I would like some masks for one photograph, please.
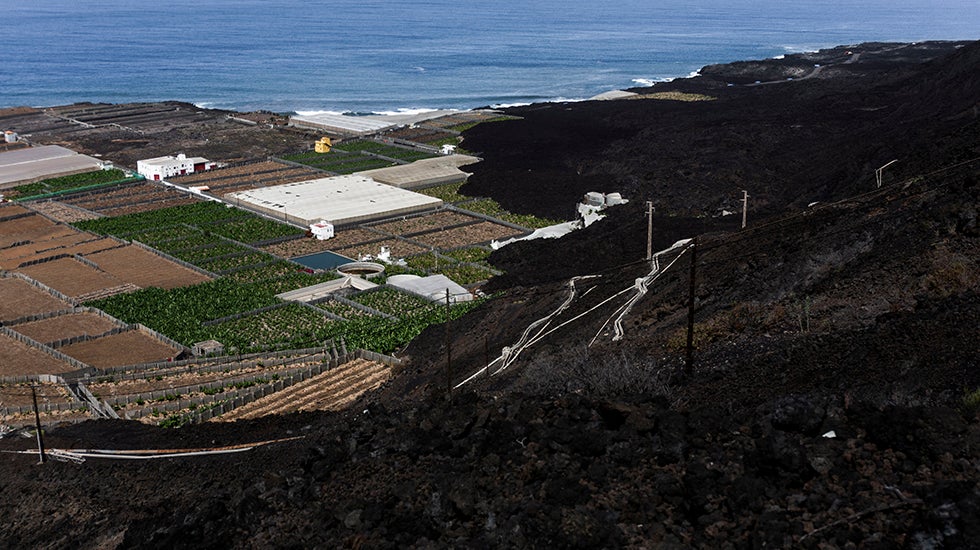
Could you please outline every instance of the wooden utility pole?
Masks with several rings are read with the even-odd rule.
[[[451,356],[450,331],[450,291],[447,287],[446,292],[446,318],[445,322],[446,326],[445,333],[445,341],[447,358],[446,361],[447,390],[447,396],[451,401],[452,395],[452,379]]]
[[[743,197],[742,218],[742,222],[741,226],[743,229],[746,227],[747,217],[747,203],[748,195],[746,190],[743,190]]]
[[[647,248],[646,259],[651,261],[652,257],[652,231],[653,233],[652,222],[653,206],[651,201],[647,201],[648,230]]]
[[[689,375],[693,372],[693,352],[695,295],[696,279],[696,258],[698,241],[698,237],[695,237],[691,249],[690,276],[688,308],[688,321],[686,351],[685,373]]]
[[[39,415],[35,385],[32,382],[31,387],[33,404],[33,408],[35,419],[40,462],[39,463],[45,463],[46,459],[45,451],[43,441],[43,435]]]

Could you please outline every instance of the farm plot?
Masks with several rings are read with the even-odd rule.
[[[450,211],[439,211],[439,212],[371,225],[372,228],[396,235],[404,235],[449,227],[469,222],[475,222],[479,219],[468,215]]]
[[[73,304],[63,301],[22,279],[10,277],[12,278],[0,278],[0,322],[13,320],[22,317],[64,310],[72,308]]]
[[[259,418],[264,416],[302,411],[327,410],[339,410],[367,391],[377,388],[391,376],[391,368],[381,363],[368,361],[363,359],[358,359],[329,370],[304,381],[267,396],[215,418],[211,421],[230,421]]]
[[[37,214],[15,219],[0,221],[0,248],[5,248],[15,243],[28,240],[33,241],[45,240],[46,236],[53,233],[65,234],[64,228]]]
[[[301,235],[305,232],[295,227],[253,215],[246,217],[226,222],[199,227],[208,231],[240,242],[253,243],[285,237]]]
[[[40,258],[66,253],[66,250],[87,240],[92,240],[92,235],[81,233],[68,228],[61,234],[47,236],[51,237],[42,241],[29,241],[16,246],[0,249],[0,269],[15,270],[20,264]]]
[[[327,300],[313,304],[313,306],[336,315],[345,319],[354,319],[362,317],[369,317],[372,315],[366,311],[357,308],[345,303],[332,299]]]
[[[77,297],[122,286],[124,282],[113,275],[100,271],[73,258],[68,257],[20,268],[18,271],[36,280],[69,296]]]
[[[100,213],[106,216],[117,216],[131,214],[136,214],[160,209],[192,204],[199,201],[197,198],[184,195],[174,195],[169,197],[156,199],[152,201],[122,206],[101,210]]]
[[[343,142],[334,148],[350,152],[370,153],[406,162],[411,162],[426,158],[432,158],[438,156],[436,154],[411,148],[385,144],[372,141],[362,140],[355,140],[357,141]]]
[[[430,128],[405,126],[394,130],[385,132],[383,136],[419,143],[429,144],[436,142],[441,142],[448,139],[454,139],[457,137],[455,133]]]
[[[182,266],[134,245],[121,247],[86,255],[85,258],[95,262],[100,268],[121,280],[128,282],[140,287],[148,287],[153,286],[166,289],[196,284],[209,280],[207,276]]]
[[[121,333],[68,345],[61,347],[59,351],[92,366],[101,368],[137,364],[165,360],[175,357],[180,351],[138,330],[131,330]]]
[[[0,376],[19,376],[41,374],[59,374],[76,370],[75,367],[40,350],[23,343],[0,332]]]
[[[0,383],[0,408],[13,407],[30,407],[33,403],[30,383],[19,383],[15,384],[5,383]],[[65,387],[59,384],[45,383],[34,383],[38,404],[53,402],[70,402],[72,399]]]
[[[260,285],[246,285],[223,277],[205,283],[166,290],[154,287],[145,288],[132,293],[113,296],[90,304],[127,323],[140,323],[170,337],[187,346],[210,338],[210,334],[202,324],[208,321],[264,307],[277,303],[272,285],[264,283]]]
[[[487,221],[476,224],[442,231],[434,231],[427,233],[412,235],[412,239],[426,245],[442,249],[450,249],[487,243],[493,240],[499,240],[523,234],[524,233],[511,227]]]
[[[18,200],[27,200],[40,195],[46,195],[95,186],[119,184],[131,181],[136,181],[137,178],[128,178],[123,171],[118,169],[99,170],[43,180],[39,182],[19,186],[12,189],[14,197]]]
[[[287,305],[268,311],[207,327],[210,337],[236,349],[241,353],[274,349],[298,349],[320,345],[329,338],[331,327],[336,321],[329,320],[326,316],[313,309],[296,304]]]
[[[146,212],[79,222],[76,226],[81,229],[104,234],[110,234],[118,236],[144,232],[149,228],[187,224],[197,226],[206,225],[210,223],[254,216],[254,214],[210,201],[206,201],[185,205],[155,210]]]
[[[382,288],[381,290],[365,292],[352,296],[350,300],[372,308],[383,313],[398,317],[403,317],[421,309],[431,306],[433,302],[389,288]]]
[[[368,255],[377,255],[382,247],[387,247],[393,256],[398,257],[403,257],[421,253],[428,250],[424,247],[398,239],[388,239],[385,240],[333,249],[333,251],[344,256],[355,258],[362,257]]]
[[[66,314],[41,320],[18,324],[10,327],[17,332],[45,344],[68,338],[85,335],[100,335],[118,327],[112,320],[94,313],[80,312]]]
[[[31,203],[31,207],[36,211],[44,214],[58,221],[69,224],[74,222],[102,217],[103,215],[86,209],[58,201],[46,200]]]
[[[260,161],[219,168],[204,172],[200,172],[173,178],[169,181],[185,186],[195,185],[204,183],[206,184],[228,178],[244,176],[253,176],[279,170],[285,167],[282,163],[271,161]]]

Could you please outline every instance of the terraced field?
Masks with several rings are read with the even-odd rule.
[[[390,368],[383,364],[362,359],[356,359],[297,384],[212,419],[212,421],[223,422],[258,418],[268,415],[317,410],[338,410],[350,403],[362,394],[383,384],[390,376]]]

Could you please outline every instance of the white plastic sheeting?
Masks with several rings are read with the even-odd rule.
[[[407,275],[395,275],[388,277],[387,284],[424,297],[435,302],[445,302],[446,294],[448,288],[451,303],[467,302],[474,299],[470,292],[444,275],[440,274],[423,277]]]

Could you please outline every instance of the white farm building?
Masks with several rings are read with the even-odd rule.
[[[218,164],[202,157],[188,157],[182,153],[175,156],[167,156],[141,160],[137,161],[137,171],[147,179],[157,181],[173,177],[209,170],[213,168]]]
[[[439,199],[377,182],[370,178],[358,175],[345,175],[311,180],[249,190],[225,195],[228,202],[246,208],[258,211],[285,221],[308,227],[321,221],[337,226],[359,223],[431,210],[438,208],[444,203]]]

